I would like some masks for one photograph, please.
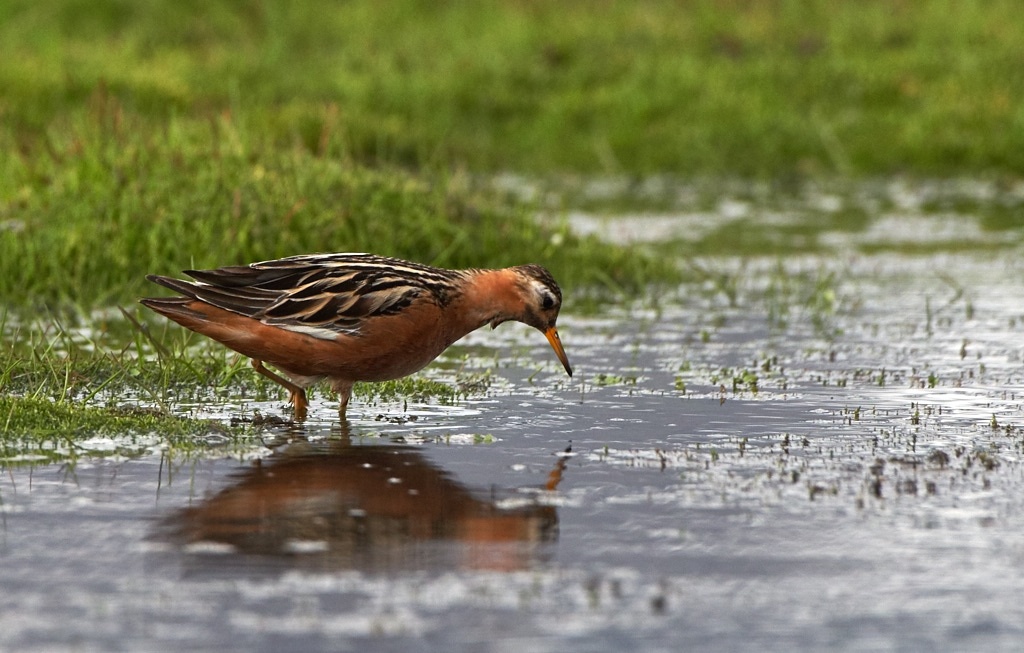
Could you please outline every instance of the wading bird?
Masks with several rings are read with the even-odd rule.
[[[146,279],[180,293],[181,297],[141,299],[142,304],[189,329],[206,336],[251,359],[255,371],[288,389],[296,419],[304,419],[308,404],[305,389],[318,381],[328,380],[340,399],[339,413],[344,417],[354,382],[397,379],[420,370],[461,337],[485,325],[495,326],[513,319],[542,331],[570,377],[573,373],[555,327],[562,300],[560,288],[545,267],[531,264],[501,269],[449,270],[370,254],[338,253],[295,256],[241,266],[228,266],[210,270],[185,270],[194,281],[149,274]],[[268,362],[285,376],[265,368]]]

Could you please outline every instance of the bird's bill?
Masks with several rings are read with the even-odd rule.
[[[544,333],[549,343],[555,352],[566,371],[571,378],[573,372],[561,342],[556,328],[552,325]]]

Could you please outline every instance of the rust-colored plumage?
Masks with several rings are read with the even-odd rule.
[[[368,254],[338,253],[300,256],[211,270],[185,271],[195,282],[150,274],[147,279],[178,292],[181,297],[141,299],[143,305],[252,359],[255,370],[289,390],[296,417],[303,418],[308,404],[304,389],[318,381],[327,379],[340,398],[340,412],[344,415],[355,381],[380,381],[403,377],[421,369],[462,336],[482,326],[516,320],[542,330],[569,375],[572,371],[555,327],[561,304],[561,290],[545,268],[533,264],[494,270],[450,270]],[[273,365],[284,377],[264,367],[264,362]]]

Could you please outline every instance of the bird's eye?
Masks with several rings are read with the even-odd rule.
[[[554,298],[549,294],[545,293],[542,300],[542,308],[545,310],[552,308],[554,304]]]

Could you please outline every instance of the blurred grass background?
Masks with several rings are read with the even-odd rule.
[[[141,276],[312,251],[367,250],[451,266],[543,262],[567,285],[629,291],[671,273],[666,262],[536,224],[535,209],[478,185],[478,178],[507,171],[540,178],[563,174],[791,179],[892,175],[1018,177],[1024,168],[1024,28],[1018,1],[888,0],[836,1],[783,0],[418,2],[75,0],[5,0],[0,9],[0,301],[8,306],[69,300],[84,305],[123,301],[144,292]]]
[[[652,282],[679,280],[679,261],[687,254],[784,254],[816,246],[815,229],[863,229],[870,216],[856,203],[781,229],[756,213],[683,248],[677,243],[639,249],[575,235],[553,219],[576,198],[544,192],[544,185],[603,183],[642,189],[650,179],[669,189],[695,180],[712,205],[737,183],[799,190],[806,181],[902,178],[984,178],[1012,188],[1024,170],[1024,27],[1019,0],[652,0],[640,2],[507,0],[502,2],[193,0],[4,0],[0,7],[0,393],[9,394],[4,432],[69,432],[75,423],[98,429],[85,407],[102,389],[113,403],[126,392],[166,408],[174,396],[192,396],[217,378],[218,392],[251,380],[242,363],[219,348],[196,354],[181,329],[126,323],[106,308],[154,292],[143,276],[320,251],[369,251],[452,267],[543,263],[560,279],[569,301],[654,297]],[[115,409],[94,416],[120,430],[191,432],[196,428]],[[981,212],[1006,229],[1024,225],[1020,206],[996,203]],[[597,200],[629,212],[645,199],[628,194]]]
[[[420,166],[436,162],[483,170],[772,175],[787,172],[960,174],[992,170],[1018,173],[1024,166],[1024,25],[1015,0],[780,0],[420,2],[242,1],[221,2],[148,0],[7,0],[0,9],[0,85],[4,90],[0,110],[14,137],[30,145],[95,105],[98,93],[117,100],[119,110],[144,120],[140,128],[161,129],[173,116],[205,120],[225,112],[262,142],[279,146],[302,145],[314,153],[343,152],[358,159]]]

